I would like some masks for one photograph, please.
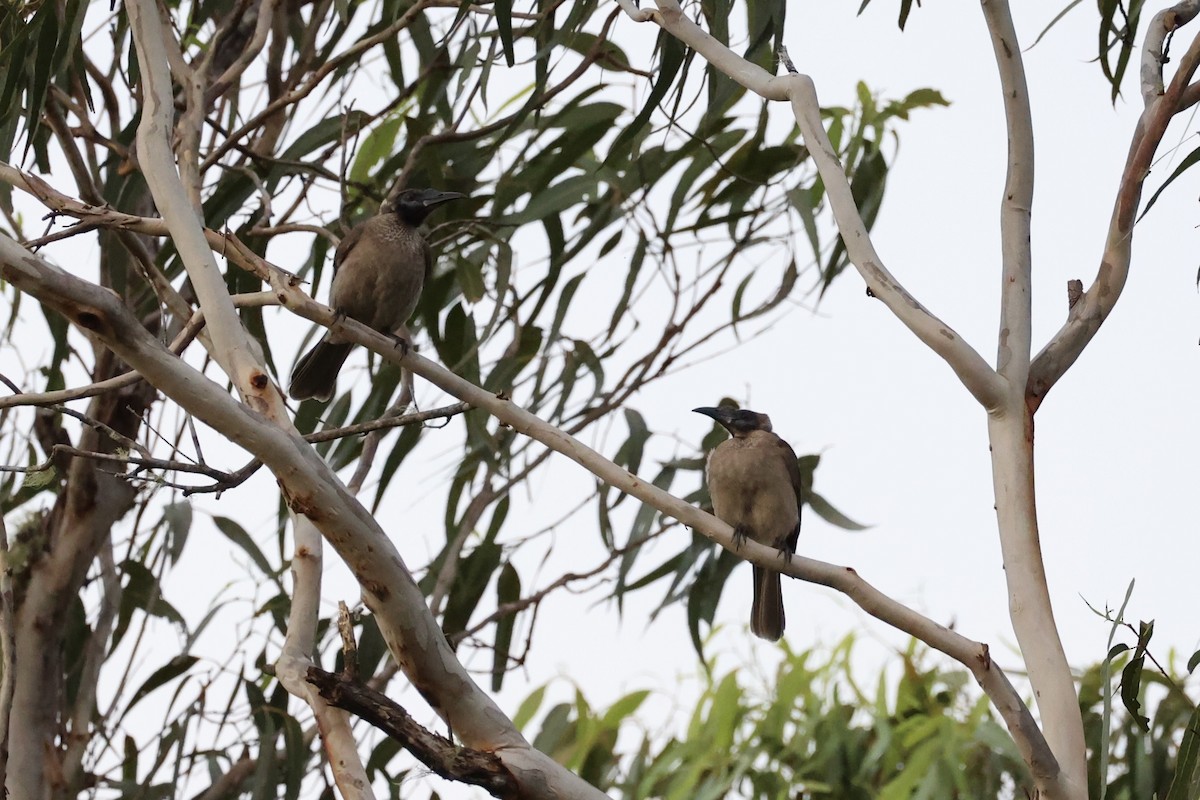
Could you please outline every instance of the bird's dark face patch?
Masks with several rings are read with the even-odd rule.
[[[445,192],[433,189],[406,189],[398,195],[390,204],[390,210],[398,214],[404,222],[414,226],[420,225],[431,212],[438,206],[446,202],[467,197],[459,192]]]

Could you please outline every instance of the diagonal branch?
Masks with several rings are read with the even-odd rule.
[[[634,21],[652,21],[690,47],[717,69],[766,100],[790,102],[796,119],[825,187],[827,197],[849,257],[873,295],[879,298],[902,323],[951,367],[971,394],[989,411],[1001,406],[1005,382],[965,340],[912,296],[886,268],[874,247],[867,229],[854,201],[849,181],[823,126],[819,102],[811,77],[799,74],[774,76],[738,55],[702,29],[684,13],[676,0],[657,0],[657,10],[640,9],[630,0],[616,0]]]
[[[1168,33],[1189,22],[1200,10],[1199,4],[1188,2],[1156,15],[1147,34],[1141,75],[1143,95],[1146,107],[1136,127],[1118,188],[1100,265],[1093,283],[1078,301],[1071,306],[1065,323],[1033,360],[1026,389],[1030,408],[1036,410],[1050,390],[1077,359],[1093,338],[1119,299],[1129,274],[1133,228],[1142,190],[1156,151],[1171,119],[1186,106],[1185,97],[1200,61],[1200,34],[1195,38],[1179,63],[1178,69],[1166,91],[1162,91],[1161,67],[1165,59],[1162,49]],[[1157,69],[1145,67],[1146,63],[1157,64]]]
[[[573,437],[518,406],[502,394],[497,395],[471,383],[412,351],[403,357],[388,338],[348,318],[340,321],[339,336],[367,347],[385,359],[397,363],[472,406],[483,409],[503,423],[575,461],[605,483],[636,498],[698,532],[750,562],[842,592],[872,616],[915,637],[967,666],[997,708],[1040,785],[1051,786],[1060,769],[1030,712],[1003,672],[990,660],[987,645],[969,639],[933,621],[878,591],[849,568],[795,555],[788,564],[781,564],[776,549],[751,542],[735,547],[732,528],[715,517],[639,478]],[[287,286],[282,277],[274,281],[281,303],[302,317],[326,326],[336,323],[333,312],[294,287]]]
[[[250,405],[240,403],[223,388],[174,355],[140,325],[115,294],[52,266],[0,235],[0,276],[100,341],[185,410],[260,459],[274,472],[290,508],[309,517],[353,573],[392,653],[413,684],[467,746],[495,751],[522,787],[523,798],[604,797],[597,790],[528,743],[489,696],[481,690],[455,656],[424,601],[424,597],[394,545],[368,511],[350,495],[334,473],[292,429],[284,430]],[[306,303],[313,316],[332,321],[332,312],[310,300],[282,271],[275,271],[276,293],[290,302]],[[346,323],[346,331],[394,357],[394,342],[354,323]],[[279,391],[271,383],[264,391]]]

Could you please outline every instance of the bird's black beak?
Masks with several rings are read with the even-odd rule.
[[[702,414],[711,418],[723,426],[727,427],[731,420],[731,415],[736,410],[729,407],[699,407],[691,410],[696,413]]]
[[[430,209],[447,202],[459,199],[463,199],[468,196],[459,192],[447,191],[440,191],[429,189],[423,191],[417,199],[425,208]]]

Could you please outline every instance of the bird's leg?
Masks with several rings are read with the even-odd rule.
[[[794,541],[790,535],[786,537],[780,537],[775,540],[774,545],[778,552],[781,559],[786,563],[790,564],[793,554]]]
[[[401,357],[406,356],[410,351],[411,346],[409,340],[400,335],[395,333],[386,334],[393,342],[393,347],[401,350]]]
[[[749,527],[742,522],[734,526],[733,539],[735,550],[740,550],[741,545],[749,538],[751,538],[751,531]]]

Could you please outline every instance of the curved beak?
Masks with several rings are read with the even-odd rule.
[[[730,415],[733,410],[727,407],[699,407],[692,409],[692,411],[709,417],[721,424],[726,426],[730,419]]]
[[[428,189],[422,192],[418,199],[427,208],[433,208],[446,202],[459,199],[465,199],[467,195],[457,192]]]

